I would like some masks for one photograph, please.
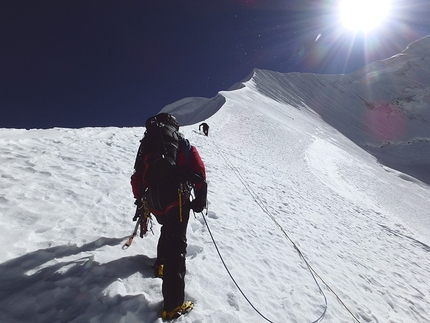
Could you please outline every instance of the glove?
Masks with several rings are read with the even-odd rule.
[[[191,202],[190,206],[193,211],[198,213],[204,211],[202,210],[206,207],[207,199],[207,184],[205,181],[203,187],[197,190],[195,190],[195,199]]]
[[[135,214],[133,218],[133,221],[135,221],[139,218],[138,217],[142,215],[144,210],[143,209],[144,204],[141,198],[137,199],[136,200],[134,203],[136,206],[136,210]]]
[[[204,207],[204,206],[200,204],[198,200],[194,199],[195,200],[191,201],[190,206],[193,211],[197,213],[199,213],[203,211]]]

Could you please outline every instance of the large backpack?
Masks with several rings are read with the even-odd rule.
[[[143,182],[147,189],[145,196],[150,210],[154,215],[166,213],[170,208],[179,205],[179,194],[183,193],[178,190],[183,179],[182,173],[177,164],[177,156],[180,145],[183,150],[189,149],[189,143],[179,132],[179,127],[174,118],[168,114],[161,114],[148,119],[146,123],[146,131],[144,137],[141,141],[135,164],[135,171],[141,173],[143,177]],[[183,202],[187,199],[184,195]],[[183,151],[186,155],[188,151]]]

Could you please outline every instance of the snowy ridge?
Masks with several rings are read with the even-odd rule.
[[[207,167],[209,209],[206,219],[228,268],[252,304],[272,322],[314,322],[325,311],[325,302],[307,267],[291,243],[268,214],[274,217],[316,271],[335,292],[360,322],[430,322],[430,258],[429,186],[406,174],[380,165],[375,158],[330,124],[322,113],[309,106],[310,94],[294,82],[299,99],[281,95],[282,88],[277,82],[284,76],[257,70],[258,83],[254,78],[238,90],[219,92],[226,102],[206,120],[211,127],[208,138],[197,132],[198,124],[182,127],[181,131],[198,149]],[[0,323],[92,322],[115,323],[161,322],[159,315],[162,307],[161,280],[153,278],[152,268],[160,226],[154,222],[154,234],[136,238],[130,248],[124,251],[121,247],[133,230],[134,205],[129,182],[136,152],[145,128],[85,128],[77,129],[23,130],[0,129],[0,224],[3,229],[0,241]],[[218,257],[202,215],[190,217],[188,232],[186,298],[195,301],[195,310],[176,322],[260,322],[264,321],[237,290]],[[320,282],[328,301],[323,322],[356,322],[328,288]],[[416,161],[426,148],[428,135],[419,128],[412,139],[415,150],[407,150],[403,158]],[[333,91],[344,91],[348,84],[327,76],[325,86]],[[327,112],[339,124],[359,117],[352,107],[350,113],[340,116]],[[358,141],[363,131],[361,126],[351,127],[350,132]],[[316,84],[322,81],[316,76],[295,76],[295,80],[306,79]],[[347,101],[333,100],[340,105],[332,108],[344,112]],[[410,122],[419,124],[422,108]],[[196,103],[195,114],[203,113]],[[274,84],[262,84],[264,78]]]
[[[232,87],[229,91],[235,91],[245,87],[249,87],[278,102],[282,102],[300,109],[311,109],[321,116],[325,121],[358,145],[376,157],[382,164],[401,171],[429,184],[430,178],[430,35],[412,43],[401,53],[390,58],[372,63],[358,71],[349,74],[335,75],[300,73],[282,73],[256,69],[246,78]],[[218,110],[225,102],[219,94],[212,99],[196,98],[185,98],[162,109],[177,114],[182,125],[188,125],[206,119]],[[200,115],[195,118],[185,111],[197,107]]]
[[[312,109],[326,121],[353,141],[377,157],[381,163],[412,175],[430,184],[430,103],[430,57],[429,53],[416,50],[412,54],[396,56],[384,61],[374,63],[360,71],[345,75],[321,75],[297,73],[284,74],[265,71],[255,70],[253,78],[246,85],[253,86],[265,95],[275,100],[287,103],[293,106]],[[382,151],[373,147],[386,147],[394,142],[402,152],[391,147]],[[420,157],[417,161],[415,142],[419,142]],[[420,164],[419,171],[410,166]],[[415,45],[415,47],[427,49],[427,47]],[[405,154],[412,159],[405,159]],[[400,143],[405,144],[399,148]]]
[[[279,102],[283,102],[301,109],[311,109],[316,112],[328,123],[334,127],[358,145],[374,155],[383,164],[409,174],[430,184],[430,87],[403,74],[387,72],[381,75],[375,72],[379,79],[371,84],[366,80],[367,76],[361,79],[356,77],[361,73],[342,75],[323,75],[292,73],[284,74],[267,71],[255,70],[253,77],[246,85]],[[426,77],[430,80],[430,57],[424,61],[427,69]],[[423,71],[422,66],[416,65],[414,70]],[[410,72],[413,78],[416,73]]]

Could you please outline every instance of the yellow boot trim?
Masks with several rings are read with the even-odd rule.
[[[168,312],[164,310],[162,311],[161,316],[163,321],[170,320],[180,317],[182,315],[187,313],[193,309],[194,304],[190,301],[187,301],[182,304],[182,305],[177,307],[171,311]]]

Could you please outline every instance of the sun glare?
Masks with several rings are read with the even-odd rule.
[[[342,24],[347,28],[359,32],[367,32],[375,28],[382,23],[388,14],[390,9],[390,0],[341,0],[339,8],[339,13]]]

